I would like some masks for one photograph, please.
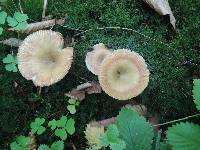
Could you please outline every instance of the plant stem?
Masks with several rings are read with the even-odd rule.
[[[193,118],[199,116],[200,116],[200,114],[196,114],[194,115],[188,116],[183,118],[171,121],[159,124],[153,125],[153,127],[162,126],[168,124],[174,123],[180,121],[187,120],[185,119]]]
[[[144,34],[139,32],[139,31],[129,28],[120,27],[116,26],[118,27],[107,27],[97,28],[99,27],[92,29],[90,29],[86,30],[74,35],[74,37],[76,37],[86,33],[90,31],[97,30],[113,29],[119,29],[127,31],[131,31],[140,35],[151,40],[158,42],[169,47],[170,48],[172,47],[162,42],[157,40],[157,39],[152,38]]]

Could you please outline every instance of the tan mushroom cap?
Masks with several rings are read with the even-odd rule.
[[[73,57],[73,48],[69,47],[62,49],[64,44],[64,40],[61,34],[58,32],[53,31],[49,30],[40,30],[28,36],[23,42],[18,51],[18,66],[19,70],[23,77],[24,77],[28,80],[32,80],[36,86],[40,86],[40,87],[52,85],[52,84],[57,82],[63,78],[68,72],[71,66],[72,61]]]
[[[111,55],[111,51],[108,49],[106,47],[103,43],[100,43],[93,46],[93,48],[94,50],[90,52],[87,53],[85,61],[86,63],[86,67],[87,65],[88,70],[90,70],[93,74],[98,75],[99,71],[99,68],[101,64],[105,57],[109,55],[110,53]]]
[[[115,51],[110,55],[111,56],[105,58],[100,67],[99,76],[98,76],[100,84],[103,90],[110,96],[116,99],[123,100],[127,100],[137,96],[147,87],[149,80],[149,71],[145,62],[145,61],[142,56],[141,56],[137,53],[132,51],[132,52],[126,49],[120,49]]]

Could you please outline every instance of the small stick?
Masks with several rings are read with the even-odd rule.
[[[43,11],[42,15],[42,19],[44,19],[45,18],[45,14],[48,2],[48,0],[44,0]]]
[[[20,11],[23,15],[23,12],[21,4],[21,0],[19,0],[19,5]]]

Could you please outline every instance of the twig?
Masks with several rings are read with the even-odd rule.
[[[21,4],[21,0],[19,0],[19,8],[21,13],[23,14],[23,10]]]
[[[199,116],[200,116],[200,114],[196,114],[194,115],[188,116],[183,118],[171,121],[159,124],[153,125],[153,127],[162,126],[168,124],[174,123],[180,121],[187,120],[185,119],[193,118]]]
[[[139,32],[136,30],[128,28],[120,27],[104,27],[100,28],[96,27],[98,28],[90,29],[86,30],[81,32],[74,35],[74,37],[76,37],[91,31],[95,30],[99,30],[112,29],[119,29],[127,31],[131,31],[140,35],[144,37],[154,41],[159,42],[164,45],[166,45],[166,44],[162,42],[148,36],[144,34]],[[171,48],[171,46],[168,46],[167,44],[167,46]]]
[[[48,2],[48,0],[44,0],[43,11],[42,15],[42,19],[44,19],[45,18],[45,14]]]

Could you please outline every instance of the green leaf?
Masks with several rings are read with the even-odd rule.
[[[39,127],[37,123],[33,122],[30,124],[31,130],[31,131],[34,135],[36,133]]]
[[[193,91],[193,94],[194,102],[198,111],[200,111],[200,79],[196,79],[192,82],[194,83],[193,89],[192,93]]]
[[[101,145],[105,147],[107,147],[109,145],[109,141],[107,137],[107,134],[105,133],[101,136],[100,141],[101,139]]]
[[[24,22],[28,20],[28,18],[27,14],[23,14],[19,12],[15,12],[14,15],[14,17],[19,23]]]
[[[25,29],[28,25],[28,23],[26,22],[21,22],[15,27],[13,28],[18,31]]]
[[[75,123],[74,119],[70,118],[67,122],[67,123],[65,127],[65,128],[70,135],[72,135],[75,131],[75,125],[74,127]]]
[[[181,123],[171,126],[173,127],[168,128],[167,133],[167,135],[168,143],[173,146],[172,147],[173,150],[181,150],[185,149],[190,150],[197,150],[199,149],[200,139],[200,126],[196,125],[192,123],[187,122],[185,123]]]
[[[31,142],[29,137],[22,136],[18,136],[20,137],[17,137],[16,142],[17,140],[17,143],[21,145],[22,147],[26,147],[29,143],[30,145],[30,141]]]
[[[109,147],[113,150],[124,150],[126,147],[126,143],[123,141],[121,140],[116,143],[110,143],[110,146]]]
[[[67,133],[64,128],[60,129],[56,129],[55,131],[55,135],[59,137],[63,140],[66,140],[67,138]]]
[[[139,150],[150,150],[152,146],[153,132],[153,130],[150,124],[147,122],[146,121],[144,117],[140,116],[135,112],[127,108],[122,108],[122,109],[117,117],[116,124],[118,128],[120,135],[120,139],[124,140],[124,141],[126,144],[126,150],[132,150],[130,149]]]
[[[43,133],[46,129],[42,126],[41,126],[45,121],[45,119],[43,118],[36,118],[35,121],[30,124],[31,130],[31,131],[33,134],[37,133],[39,135]]]
[[[64,128],[66,124],[67,120],[67,117],[66,116],[62,116],[59,121],[58,119],[57,122],[57,127],[63,127]]]
[[[0,34],[1,36],[3,32],[3,28],[1,27],[0,27]]]
[[[51,150],[64,150],[64,142],[62,141],[56,141],[58,142],[54,142],[51,146]]]
[[[42,126],[40,126],[37,131],[37,134],[40,135],[45,132],[46,128]]]
[[[43,118],[37,118],[36,117],[35,122],[38,126],[43,124],[45,121],[45,119]]]
[[[75,104],[76,103],[76,99],[72,99],[72,98],[67,101],[71,104]]]
[[[15,62],[15,59],[13,55],[9,54],[3,59],[3,63],[11,63]]]
[[[13,150],[21,150],[21,146],[18,144],[16,143],[18,142],[14,142],[10,144],[10,149]]]
[[[8,64],[6,64],[5,67],[6,70],[11,72],[11,71],[15,72],[19,71],[18,70],[16,66],[16,64],[12,63]]]
[[[38,149],[39,150],[50,150],[49,146],[45,145],[40,145]]]
[[[75,105],[78,106],[80,105],[80,102],[78,100]]]
[[[14,27],[18,25],[18,23],[16,19],[9,16],[7,18],[8,25],[12,27]]]
[[[119,135],[119,132],[117,126],[115,124],[111,124],[113,125],[108,126],[107,131],[106,130],[107,137],[109,141],[109,142],[116,143],[117,143],[119,138],[118,139]]]
[[[4,11],[0,12],[0,24],[5,24],[6,19],[7,15],[8,14]]]
[[[76,110],[75,105],[68,105],[67,108],[71,114],[75,114],[76,112]]]
[[[48,126],[52,128],[50,129],[53,130],[56,128],[57,124],[56,120],[54,119],[50,121],[49,120]]]

